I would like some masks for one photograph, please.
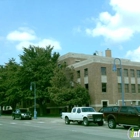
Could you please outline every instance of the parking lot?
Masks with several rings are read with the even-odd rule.
[[[17,119],[13,121],[11,116],[1,116],[0,119],[0,135],[2,139],[3,140],[42,140],[69,140],[87,140],[85,139],[91,140],[95,139],[96,140],[118,140],[122,139],[127,140],[128,138],[127,134],[127,130],[125,129],[121,126],[119,126],[115,129],[109,129],[106,123],[104,126],[99,126],[95,124],[91,124],[88,126],[79,125],[76,123],[71,123],[67,126],[62,119],[57,117],[55,118],[46,117],[42,118],[40,117],[36,119],[30,120],[21,120]]]

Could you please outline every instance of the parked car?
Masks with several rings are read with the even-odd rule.
[[[88,126],[90,122],[96,123],[100,126],[102,126],[104,122],[103,121],[103,113],[97,112],[93,109],[95,108],[89,107],[74,107],[71,112],[72,113],[68,112],[62,112],[62,119],[66,120],[65,121],[65,124],[69,124],[71,122],[77,122],[78,124],[82,124],[82,123],[86,126]]]
[[[32,119],[32,115],[29,110],[28,108],[19,108],[21,109],[16,109],[16,110],[12,112],[12,118],[15,119],[17,118],[22,120],[23,119],[30,119],[31,120]]]
[[[104,120],[108,122],[108,126],[111,130],[112,129],[116,128],[116,125],[123,125],[125,129],[126,128],[129,128],[131,126],[136,126],[140,127],[140,106],[112,106],[110,107],[106,107],[102,110],[104,114]]]

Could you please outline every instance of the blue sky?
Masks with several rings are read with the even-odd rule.
[[[93,55],[92,54],[97,51],[102,52],[105,56],[105,51],[108,47],[112,52],[112,57],[117,57],[122,58],[129,59],[133,61],[140,61],[140,10],[139,6],[140,4],[140,0],[0,0],[0,65],[3,65],[8,62],[10,58],[15,58],[18,63],[20,62],[19,55],[23,53],[23,47],[27,48],[31,45],[42,47],[50,45],[54,46],[54,51],[58,52],[63,55],[69,52],[89,54]]]

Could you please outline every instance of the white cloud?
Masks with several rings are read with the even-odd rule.
[[[130,58],[132,61],[136,61],[139,62],[140,60],[140,45],[138,48],[132,51],[133,50],[129,50],[126,55],[126,58]]]
[[[43,47],[45,47],[49,45],[51,45],[53,47],[54,45],[54,50],[61,50],[61,47],[59,42],[52,39],[44,39],[42,40],[35,45],[45,48]]]
[[[26,41],[35,40],[36,39],[36,35],[35,37],[34,33],[32,33],[24,31],[14,31],[10,33],[7,35],[7,40],[16,41]]]
[[[111,40],[117,42],[129,40],[136,32],[140,32],[140,27],[139,29],[140,22],[140,18],[139,13],[140,15],[140,10],[139,6],[140,4],[140,0],[110,0],[110,4],[115,13],[114,15],[106,11],[101,13],[100,12],[98,19],[96,19],[96,27],[92,29],[91,28],[87,28],[86,31],[87,34],[92,36],[94,37],[98,36],[102,36],[106,38],[105,39]]]
[[[34,31],[26,27],[27,28],[23,27],[20,27],[19,29],[9,33],[7,36],[7,40],[9,41],[13,41],[17,42],[18,41],[17,45],[16,46],[17,50],[21,50],[24,48],[22,47],[27,48],[31,45],[37,46],[45,48],[46,46],[50,45],[55,48],[52,49],[57,50],[61,50],[61,47],[59,42],[53,39],[40,39],[36,36]]]

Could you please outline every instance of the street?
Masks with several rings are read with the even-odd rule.
[[[127,130],[120,126],[115,129],[109,129],[106,123],[104,126],[99,126],[95,124],[92,124],[89,126],[78,125],[77,123],[72,123],[72,122],[68,125],[67,126],[61,118],[59,118],[41,117],[36,119],[30,120],[21,120],[15,119],[17,120],[12,120],[12,117],[8,116],[0,116],[0,139],[3,140],[94,140],[120,140],[128,140],[127,134]]]

